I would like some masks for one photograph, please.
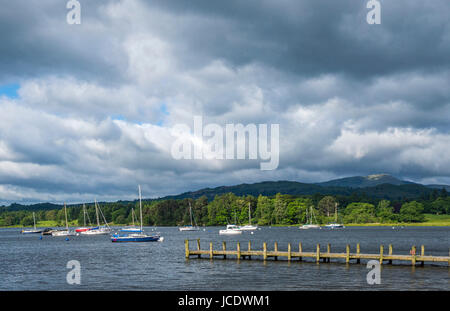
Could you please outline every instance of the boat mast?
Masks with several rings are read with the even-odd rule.
[[[97,217],[97,226],[100,226],[99,217],[97,203],[95,198],[94,202],[95,201],[96,219]]]
[[[143,224],[142,213],[142,209],[141,194],[141,189],[140,185],[138,186],[139,190],[139,199],[140,211],[140,215],[141,221],[140,230],[142,231]]]
[[[33,216],[34,226],[34,230],[36,230],[36,226],[35,217],[35,212],[33,212]]]
[[[337,223],[337,208],[338,204],[336,201],[335,206],[335,223]]]
[[[68,221],[67,216],[66,203],[64,203],[65,216],[66,224],[66,230],[68,230]]]
[[[191,227],[193,226],[193,222],[192,213],[191,203],[189,202],[190,215]]]
[[[249,225],[251,225],[251,207],[250,209],[251,205],[249,201],[249,207],[248,205],[249,209],[248,207],[249,211]]]
[[[84,227],[86,227],[86,211],[85,204],[83,204],[83,213],[84,223]]]

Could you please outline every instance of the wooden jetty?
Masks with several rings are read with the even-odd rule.
[[[391,265],[393,260],[400,261],[406,261],[414,265],[418,263],[423,266],[425,262],[446,262],[450,267],[450,251],[448,256],[439,256],[425,255],[425,247],[421,245],[420,254],[416,252],[416,246],[411,246],[410,255],[393,255],[393,247],[390,243],[387,254],[385,253],[384,246],[380,244],[380,249],[379,253],[373,254],[360,253],[360,244],[356,244],[356,252],[350,252],[350,245],[346,245],[345,252],[339,253],[335,253],[331,252],[331,244],[326,244],[326,251],[322,251],[320,244],[317,244],[314,252],[306,252],[303,250],[302,243],[298,243],[298,251],[294,251],[289,242],[287,251],[282,251],[278,250],[278,243],[274,242],[274,249],[270,251],[267,247],[267,243],[264,241],[262,250],[253,250],[249,240],[247,249],[242,249],[241,245],[238,241],[236,245],[236,250],[231,250],[227,249],[226,241],[222,242],[222,249],[216,250],[213,249],[213,242],[209,242],[209,249],[203,251],[200,246],[200,239],[190,241],[196,241],[197,249],[193,250],[190,249],[189,240],[185,240],[185,257],[197,256],[199,258],[204,255],[211,259],[219,257],[225,259],[230,255],[237,259],[252,259],[252,257],[259,257],[265,260],[272,258],[277,261],[279,257],[286,257],[289,262],[296,258],[301,261],[304,258],[311,258],[316,262],[329,262],[333,259],[343,259],[345,263],[350,263],[352,259],[353,262],[360,263],[361,259],[374,260],[378,260],[382,265],[385,261]]]

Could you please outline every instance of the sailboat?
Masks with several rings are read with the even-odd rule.
[[[191,225],[189,226],[181,227],[180,226],[179,231],[199,231],[200,229],[197,225],[193,226],[193,220],[191,204],[189,201],[189,205],[190,217]]]
[[[135,215],[134,208],[132,208],[132,226],[128,226],[121,229],[120,231],[125,232],[141,232],[141,228],[137,226],[135,226]]]
[[[23,234],[31,234],[42,233],[43,231],[43,229],[39,229],[39,231],[36,227],[35,214],[35,212],[33,212],[33,219],[34,225],[33,229],[24,229],[20,232]]]
[[[324,226],[326,228],[332,229],[345,228],[344,225],[337,223],[338,216],[337,211],[337,209],[338,203],[335,203],[335,222]]]
[[[141,193],[141,188],[139,185],[139,195],[140,217],[140,231],[135,233],[127,233],[123,234],[119,233],[121,232],[113,234],[111,237],[112,242],[145,242],[162,241],[163,238],[161,237],[159,233],[156,233],[152,235],[144,233],[143,228],[142,206]]]
[[[258,228],[257,224],[256,226],[251,224],[251,205],[249,201],[249,207],[248,205],[249,213],[249,224],[244,226],[242,226],[241,225],[240,230],[247,231],[257,230]]]
[[[66,229],[64,230],[56,230],[51,232],[52,236],[70,236],[75,235],[75,233],[71,231],[69,231],[67,216],[67,212],[66,203],[64,203],[65,220],[66,224]]]
[[[315,217],[313,211],[313,206],[310,206],[309,220],[308,217],[308,210],[306,210],[306,216],[308,223],[303,225],[298,228],[300,229],[317,229],[321,227],[317,224],[313,224],[313,217],[315,220]]]
[[[91,223],[89,216],[86,210],[85,204],[83,204],[83,210],[84,226],[76,229],[75,232],[79,233],[87,231],[92,229],[92,225],[91,227],[86,227],[86,215],[88,218],[89,223]]]
[[[96,211],[97,227],[89,228],[91,229],[81,232],[79,232],[83,235],[97,235],[108,234],[111,232],[111,228],[109,227],[103,214],[95,199],[94,203]],[[99,212],[101,213],[105,226],[100,226],[99,216]]]

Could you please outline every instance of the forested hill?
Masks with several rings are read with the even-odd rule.
[[[360,196],[375,199],[384,199],[393,201],[398,200],[413,199],[429,197],[432,192],[449,186],[426,186],[419,184],[400,180],[388,175],[382,174],[363,177],[357,176],[333,180],[321,183],[305,183],[293,181],[268,181],[250,184],[244,184],[229,186],[222,186],[214,188],[206,188],[195,191],[187,192],[181,194],[168,196],[156,199],[144,199],[145,202],[173,199],[181,199],[190,198],[197,199],[204,196],[210,201],[218,195],[229,193],[239,196],[251,195],[257,197],[258,195],[269,196],[273,196],[278,193],[297,196],[318,194],[325,195]],[[30,205],[23,205],[14,203],[9,206],[4,206],[0,207],[0,211],[15,211],[26,210],[30,211],[60,209],[63,205],[48,203],[42,203]],[[117,204],[125,204],[137,202],[136,201],[118,201]],[[72,205],[68,204],[68,206],[76,206],[80,204]]]
[[[427,196],[434,190],[419,184],[408,183],[400,185],[385,184],[381,184],[371,187],[360,187],[356,188],[350,187],[328,186],[322,186],[318,184],[312,184],[289,181],[276,181],[272,182],[268,181],[254,184],[243,184],[232,186],[224,186],[213,188],[207,188],[192,192],[188,192],[178,195],[165,197],[161,199],[173,199],[196,198],[204,196],[211,200],[217,195],[228,193],[232,193],[239,196],[246,195],[259,196],[257,195],[271,196],[279,193],[293,195],[311,195],[315,194],[332,195],[344,195],[348,196],[353,195],[365,195],[372,198],[394,200],[418,198],[422,196]]]

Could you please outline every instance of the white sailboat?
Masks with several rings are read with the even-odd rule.
[[[189,226],[180,227],[179,230],[180,231],[199,231],[200,229],[196,224],[194,227],[193,223],[193,219],[191,203],[189,202],[190,219],[191,225]]]
[[[87,227],[86,224],[86,215],[87,217],[90,225],[91,223],[89,216],[89,215],[86,210],[85,204],[83,204],[83,212],[84,226],[76,229],[75,232],[79,233],[87,231],[92,229],[92,226]]]
[[[240,227],[240,230],[247,231],[251,231],[259,229],[257,225],[252,225],[251,222],[251,205],[249,201],[249,207],[248,205],[249,213],[249,224]]]
[[[309,217],[308,216],[308,211],[306,208],[306,216],[308,223],[303,225],[298,228],[301,229],[318,229],[321,227],[317,224],[314,224],[313,221],[313,217],[315,221],[315,217],[313,212],[313,208],[314,207],[310,206],[310,210]]]
[[[335,222],[333,223],[328,224],[323,227],[330,229],[334,229],[345,228],[344,225],[337,223],[338,216],[338,212],[337,209],[338,203],[335,203]]]
[[[36,227],[35,214],[35,212],[33,212],[33,220],[34,224],[33,229],[24,229],[20,232],[23,234],[31,234],[42,233],[43,230],[41,229],[38,230]]]
[[[121,227],[121,231],[126,232],[141,232],[141,231],[140,227],[136,226],[135,225],[135,220],[136,216],[134,210],[134,208],[132,208],[132,224],[133,225],[122,228]]]
[[[95,199],[96,218],[97,220],[97,227],[92,228],[86,231],[80,232],[80,234],[85,235],[96,235],[109,234],[111,231],[111,229],[107,223],[105,218]],[[100,226],[99,213],[99,211],[102,216],[105,226]]]
[[[64,230],[60,230],[52,231],[52,236],[70,236],[75,235],[75,232],[70,231],[68,225],[67,212],[66,203],[64,203],[65,220],[66,224],[66,229]]]

